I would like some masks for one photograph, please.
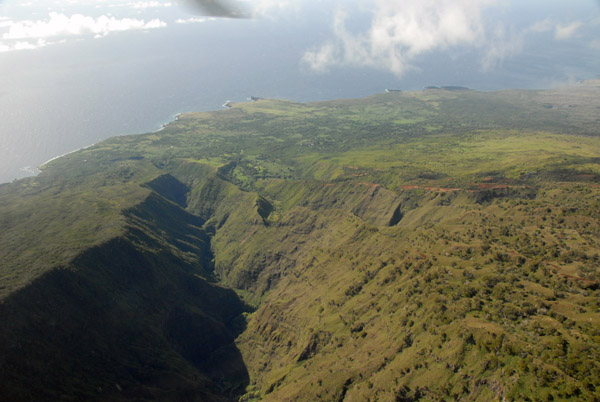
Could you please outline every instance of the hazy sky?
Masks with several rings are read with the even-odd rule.
[[[329,0],[320,1],[300,0],[239,0],[255,17],[255,23],[300,18],[309,26],[314,23],[316,29],[322,29],[321,19],[326,16],[328,33],[298,54],[298,62],[316,72],[325,73],[340,67],[364,67],[389,71],[400,77],[408,72],[426,68],[420,61],[422,57],[437,52],[449,52],[457,57],[465,53],[476,54],[481,71],[493,70],[508,60],[528,50],[528,45],[543,40],[546,44],[556,43],[558,49],[572,42],[581,52],[600,53],[600,25],[599,2],[594,0],[549,1],[531,0]],[[70,41],[97,41],[111,35],[119,35],[126,31],[136,31],[140,36],[150,30],[168,30],[177,25],[186,24],[219,23],[208,18],[190,13],[192,9],[178,0],[49,0],[23,1],[5,0],[0,9],[0,52],[30,51],[51,46],[60,46]],[[243,29],[244,22],[237,25]]]

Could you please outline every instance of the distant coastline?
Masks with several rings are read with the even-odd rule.
[[[39,175],[39,172],[41,172],[40,168],[49,163],[64,156],[89,148],[97,144],[95,143],[87,146],[76,149],[54,157],[50,159],[42,164],[39,165],[37,169]]]
[[[161,124],[160,128],[159,128],[156,130],[152,131],[152,133],[157,133],[165,129],[167,125],[168,125],[173,122],[177,121],[182,114],[181,111],[180,113],[176,113],[168,122]]]
[[[51,158],[45,162],[37,166],[39,167],[33,168],[30,166],[26,166],[20,169],[26,172],[31,173],[30,177],[36,176],[40,173],[42,168],[49,163],[55,160],[73,153],[86,149],[90,148],[99,143],[98,141],[89,145],[75,149],[71,151],[67,152]],[[166,122],[161,124],[159,128],[150,133],[157,133],[165,129],[169,124],[178,120],[183,113],[184,112],[179,112],[173,115],[172,115],[171,119]],[[107,138],[100,141],[104,141],[109,138],[113,137],[117,137],[127,135],[146,134],[144,133],[133,133],[131,134],[118,134]],[[15,178],[11,181],[19,180]]]
[[[16,167],[11,175],[12,177],[7,176],[0,180],[0,184],[9,183],[22,178],[35,176],[41,172],[40,168],[59,158],[70,154],[93,146],[109,138],[118,136],[151,133],[158,133],[165,129],[169,124],[178,120],[182,114],[189,112],[179,112],[174,114],[165,122],[159,124],[158,128],[152,131],[142,131],[118,134],[111,135],[105,138],[101,138],[86,146],[77,148],[53,157],[40,164],[31,161],[27,166],[25,163],[20,167]],[[460,91],[481,90],[460,86],[429,86],[420,88],[420,90],[435,90]],[[402,89],[390,87],[383,91],[396,93],[418,91],[419,89]],[[588,82],[593,82],[599,80],[595,78],[577,81],[577,84]],[[228,100],[223,106],[228,107],[227,104],[233,104],[238,102],[237,100],[231,101]],[[251,96],[248,100],[255,101],[263,98]],[[16,171],[20,171],[28,175],[18,175]],[[214,102],[212,108],[203,110],[216,110]],[[312,102],[310,101],[297,101],[300,102]],[[197,110],[191,110],[192,113]]]

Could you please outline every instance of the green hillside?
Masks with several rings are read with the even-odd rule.
[[[114,138],[47,163],[39,176],[0,185],[0,400],[181,401],[527,401],[600,401],[600,81],[590,81],[555,90],[483,92],[445,89],[379,94],[364,99],[306,103],[266,100],[240,104],[219,112],[183,114],[160,132]]]

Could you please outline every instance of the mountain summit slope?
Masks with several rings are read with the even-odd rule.
[[[301,104],[263,99],[216,112],[184,114],[160,132],[114,138],[47,163],[39,176],[0,186],[0,400],[158,400],[491,401],[599,400],[600,396],[600,141],[600,81],[588,81],[572,87],[545,91],[482,92],[439,88],[416,92],[392,92],[361,99]]]

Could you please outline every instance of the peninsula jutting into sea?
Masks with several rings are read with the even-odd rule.
[[[600,212],[599,79],[557,89],[482,92],[460,87],[431,87],[421,91],[389,91],[364,98],[305,103],[260,98],[232,103],[225,110],[182,114],[156,132],[112,138],[45,163],[39,175],[0,186],[0,400],[175,401],[594,401],[600,399]]]

